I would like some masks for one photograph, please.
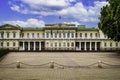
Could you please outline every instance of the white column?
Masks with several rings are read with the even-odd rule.
[[[84,42],[84,49],[86,52],[86,42]]]
[[[97,51],[97,42],[95,42],[95,51]]]
[[[30,50],[30,42],[28,42],[28,50]]]
[[[36,50],[36,43],[34,41],[34,50]]]
[[[39,50],[41,50],[41,42],[39,42]]]
[[[25,42],[23,40],[23,50],[25,50]]]
[[[92,42],[90,42],[90,52],[92,49]]]
[[[79,48],[81,51],[81,42],[79,42]]]

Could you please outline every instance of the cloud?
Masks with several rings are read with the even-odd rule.
[[[13,21],[4,21],[3,24],[7,24],[18,25],[22,27],[44,27],[45,23],[44,21],[35,19],[33,18],[31,18],[25,21],[19,21],[21,20]]]
[[[80,23],[76,21],[72,22],[65,22],[63,23],[70,24],[75,24],[77,28],[78,25],[80,25]]]
[[[79,22],[86,22],[97,23],[99,21],[98,18],[100,15],[100,11],[102,7],[108,4],[108,2],[104,1],[94,1],[94,5],[92,6],[87,5],[89,6],[87,6],[83,5],[83,3],[79,1],[79,2],[76,0],[21,0],[21,3],[16,5],[17,4],[11,4],[11,8],[12,10],[26,14],[30,14],[38,16],[58,16],[60,15],[67,18],[71,18],[77,20]],[[72,3],[75,2],[74,4]]]

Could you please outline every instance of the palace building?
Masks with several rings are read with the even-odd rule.
[[[86,25],[80,25],[76,27],[75,24],[46,24],[45,27],[24,27],[24,28],[17,25],[15,26],[9,24],[5,24],[5,25],[0,26],[0,48],[9,48],[9,50],[14,51],[113,51],[120,50],[120,42],[116,42],[108,38],[107,37],[107,36],[102,33],[102,31],[97,28],[88,28],[84,26]]]

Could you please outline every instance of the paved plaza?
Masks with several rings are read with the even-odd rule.
[[[9,68],[0,68],[0,80],[119,80],[120,78],[120,68],[110,68],[105,66],[104,68],[100,69],[96,67],[88,68],[67,68],[61,69],[63,68],[58,68],[50,69],[49,67],[47,68],[38,68],[32,67],[32,68],[28,66],[24,68],[17,69],[16,66],[17,65],[13,65]],[[116,65],[120,65],[120,56],[115,53],[109,52],[10,52],[9,54],[4,57],[4,58],[0,63],[0,65],[3,65],[12,63],[16,63],[17,61],[28,64],[33,65],[38,65],[51,62],[55,62],[62,65],[75,66],[86,66],[97,62],[101,60],[101,61],[106,63],[109,64]]]

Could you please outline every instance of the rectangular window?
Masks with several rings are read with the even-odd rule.
[[[44,38],[44,33],[42,33],[42,37]]]
[[[74,38],[74,33],[72,33],[72,38]]]
[[[105,48],[107,45],[106,41],[104,44]]]
[[[116,41],[116,47],[118,47],[118,43]]]
[[[4,32],[1,32],[1,38],[4,38]]]
[[[17,37],[16,36],[16,32],[13,32],[13,38]]]
[[[61,38],[61,33],[59,33],[59,38]]]
[[[7,46],[9,46],[9,42],[7,42]]]
[[[61,43],[59,43],[59,47],[61,47]]]
[[[39,33],[37,33],[37,37],[39,38]]]
[[[68,31],[67,35],[68,39],[70,37],[70,33]]]
[[[14,47],[16,45],[14,41],[13,44]]]
[[[95,33],[95,37],[97,38],[97,33]]]
[[[74,47],[74,43],[72,41],[71,46]]]
[[[49,33],[46,33],[46,38],[49,38]]]
[[[90,33],[90,37],[92,38],[92,33]]]
[[[87,38],[87,33],[85,33],[85,37]]]
[[[112,43],[110,43],[110,47],[112,47]]]
[[[34,38],[34,33],[32,33],[32,37]]]
[[[55,42],[55,47],[57,47],[57,42]]]
[[[63,33],[63,37],[65,38],[65,33]]]
[[[22,33],[22,37],[24,37],[24,33]]]
[[[82,37],[82,33],[80,33],[80,37]]]
[[[66,44],[65,46],[66,43],[64,41],[63,45],[65,48]]]
[[[29,33],[27,33],[27,38],[29,38]]]
[[[68,41],[67,46],[68,48],[70,46]]]
[[[9,32],[7,32],[7,38],[9,38]]]
[[[57,38],[57,33],[55,33],[55,38]]]
[[[1,42],[1,46],[3,46],[3,42]]]

